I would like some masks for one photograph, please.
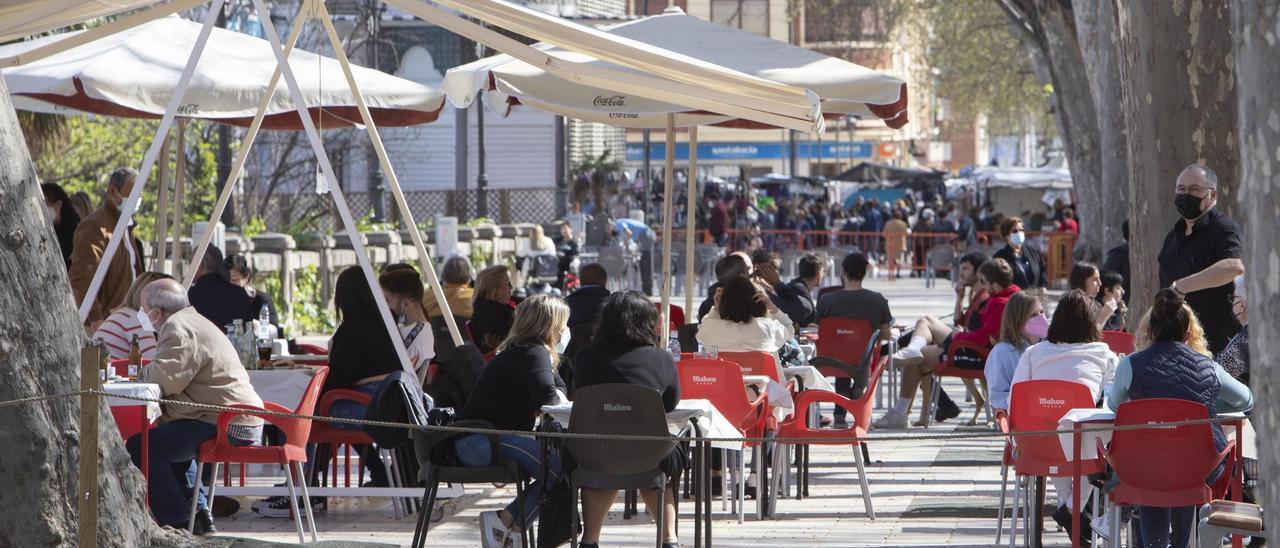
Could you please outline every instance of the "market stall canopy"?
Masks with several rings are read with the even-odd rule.
[[[107,16],[115,15],[131,10],[162,3],[162,0],[0,0],[0,42],[5,42]]]
[[[25,65],[2,70],[16,109],[64,114],[86,113],[135,118],[161,118],[200,30],[200,25],[173,15],[151,21]],[[241,33],[214,28],[177,114],[181,117],[211,120],[248,127],[277,64],[268,41]],[[429,123],[436,119],[444,103],[444,94],[437,90],[371,69],[351,66],[376,123],[385,128]],[[359,123],[360,116],[338,61],[294,48],[289,58],[313,119],[323,128],[349,127]],[[302,127],[288,93],[275,93],[262,126],[267,129],[298,130]],[[71,32],[0,47],[0,59],[78,34]]]
[[[820,98],[825,118],[840,118],[847,115],[882,118],[889,127],[898,128],[907,123],[906,85],[902,80],[861,66],[749,32],[690,17],[677,8],[669,8],[664,14],[603,28],[608,33],[698,59],[739,72],[783,84],[811,90]],[[500,54],[449,70],[441,86],[456,106],[467,107],[474,101],[477,90],[486,92],[486,102],[504,115],[520,104],[578,119],[631,128],[664,128],[667,114],[676,114],[676,126],[709,125],[755,128],[771,127],[761,123],[566,81],[540,68]],[[534,47],[562,59],[639,74],[636,70],[543,43]]]
[[[945,172],[930,169],[908,168],[867,162],[863,162],[834,177],[833,180],[861,183],[896,183],[926,181],[931,184],[941,183],[946,176]]]
[[[1004,167],[979,167],[968,174],[968,179],[985,188],[1016,188],[1046,190],[1067,190],[1074,189],[1070,169],[1060,168],[1026,168]]]

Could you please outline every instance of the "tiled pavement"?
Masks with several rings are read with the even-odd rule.
[[[879,442],[871,445],[868,472],[877,520],[865,517],[850,447],[814,447],[811,452],[813,487],[805,500],[780,500],[776,518],[759,521],[750,516],[755,501],[748,500],[748,520],[741,525],[714,503],[714,545],[719,546],[747,546],[918,547],[929,546],[986,547],[994,545],[1000,481],[999,461],[1003,441],[989,438],[972,440]],[[414,525],[413,518],[394,519],[390,503],[384,499],[333,499],[328,511],[316,514],[322,540],[359,540],[404,545],[411,541]],[[479,547],[477,513],[498,508],[514,496],[514,489],[498,489],[487,486],[468,486],[466,495],[448,504],[445,519],[432,528],[428,546]],[[893,282],[873,281],[870,287],[885,292],[900,323],[909,323],[923,313],[948,314],[954,295],[947,286],[924,289],[922,281],[906,279]],[[217,520],[222,535],[288,542],[297,540],[291,520],[264,518],[246,509],[235,516]],[[617,546],[653,545],[653,523],[646,517],[621,520],[621,504],[616,504],[603,533],[602,544]],[[682,504],[681,545],[693,546],[691,506]],[[987,431],[979,427],[961,426],[955,419],[933,428],[929,432]],[[1066,535],[1050,527],[1044,538],[1046,546],[1069,546]],[[947,383],[948,392],[959,401],[964,392],[959,382]],[[962,404],[962,419],[972,415],[972,404]]]

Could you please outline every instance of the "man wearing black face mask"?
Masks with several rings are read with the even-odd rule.
[[[1230,298],[1234,289],[1233,278],[1243,274],[1241,231],[1239,225],[1214,208],[1218,199],[1218,177],[1213,170],[1201,164],[1192,164],[1183,170],[1176,181],[1175,206],[1182,217],[1167,236],[1158,257],[1160,285],[1185,296],[1186,301],[1197,314],[1209,340],[1210,350],[1218,353],[1241,327],[1231,311]]]

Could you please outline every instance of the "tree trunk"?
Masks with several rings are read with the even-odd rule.
[[[1055,119],[1066,146],[1077,202],[1075,209],[1080,223],[1081,239],[1078,243],[1086,257],[1095,258],[1100,257],[1103,245],[1103,196],[1101,182],[1100,140],[1097,115],[1070,5],[1059,0],[1011,0],[998,2],[1016,28],[1022,31],[1025,43],[1033,43],[1048,66],[1055,97]]]
[[[1131,328],[1149,307],[1158,288],[1157,256],[1165,237],[1177,219],[1173,198],[1176,177],[1189,163],[1204,162],[1219,174],[1220,207],[1239,221],[1237,202],[1239,149],[1236,133],[1237,102],[1234,75],[1228,0],[1174,0],[1170,2],[1115,2],[1120,56],[1120,71],[1129,164],[1131,242],[1130,249],[1131,278]]]
[[[45,215],[40,191],[4,80],[0,77],[0,247],[0,278],[7,282],[0,285],[0,341],[0,401],[74,391],[79,385],[79,356],[84,337],[74,306],[58,244]],[[74,495],[78,490],[78,397],[0,408],[0,491],[8,495],[4,519],[0,519],[0,546],[68,546],[76,544],[78,507]],[[109,412],[101,404],[99,449],[100,508],[104,509],[97,538],[100,546],[143,546],[154,542],[162,533],[143,507],[143,478],[130,462]]]
[[[1275,154],[1280,143],[1280,98],[1274,90],[1280,89],[1280,47],[1273,32],[1280,26],[1280,6],[1272,0],[1236,0],[1233,5],[1238,85],[1241,155],[1240,199],[1247,221],[1245,232],[1254,236],[1245,239],[1246,282],[1249,307],[1252,383],[1257,405],[1253,415],[1259,443],[1260,478],[1280,477],[1280,410],[1280,368],[1274,365],[1280,356],[1280,253],[1275,236],[1277,219],[1280,214],[1280,158]],[[1261,502],[1273,516],[1280,508],[1280,490],[1272,479],[1263,482]]]
[[[1097,2],[1079,2],[1074,7],[1077,35],[1095,106],[1099,136],[1101,215],[1100,231],[1091,234],[1100,238],[1102,252],[1121,241],[1121,226],[1129,215],[1128,158],[1121,104],[1122,100],[1118,60],[1117,32],[1114,16],[1114,0],[1097,0]]]

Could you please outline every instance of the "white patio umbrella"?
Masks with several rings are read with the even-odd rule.
[[[848,115],[883,119],[889,127],[900,128],[907,122],[906,84],[900,79],[862,66],[773,39],[689,16],[674,6],[660,15],[603,28],[606,32],[688,56],[749,75],[810,90],[821,98],[823,115],[832,120]],[[634,128],[664,128],[667,114],[676,114],[676,126],[719,125],[754,128],[769,128],[762,124],[702,110],[568,82],[539,68],[500,54],[449,70],[441,86],[455,106],[468,107],[478,91],[486,91],[486,101],[501,114],[520,104],[587,121]],[[545,44],[534,46],[568,60],[626,71],[630,69]]]
[[[824,117],[837,120],[847,115],[883,119],[890,128],[900,128],[908,122],[906,85],[901,79],[852,63],[763,36],[689,16],[677,7],[669,7],[663,14],[608,27],[604,31],[642,43],[687,56],[748,75],[813,91],[819,96]],[[578,119],[629,128],[668,129],[668,138],[664,200],[663,295],[664,330],[670,291],[670,252],[671,184],[674,150],[671,133],[673,127],[689,127],[690,153],[687,205],[689,219],[695,211],[697,126],[712,125],[762,129],[774,127],[754,121],[567,81],[531,64],[499,54],[448,70],[441,86],[454,105],[463,109],[471,104],[478,93],[485,93],[485,102],[501,116],[509,115],[513,108],[522,105]],[[565,60],[627,72],[637,71],[542,42],[533,46]],[[686,308],[692,308],[693,230],[686,230]]]
[[[17,109],[64,114],[86,113],[133,118],[161,118],[200,30],[200,24],[169,15],[24,65],[3,69],[3,74]],[[241,126],[249,126],[276,67],[268,41],[233,31],[214,28],[185,95],[178,118],[200,118]],[[365,67],[351,66],[376,123],[383,127],[409,126],[434,121],[443,107],[444,93],[426,86]],[[295,48],[289,57],[313,119],[323,128],[350,127],[361,118],[337,60]],[[274,95],[262,125],[266,129],[301,130],[301,125],[290,96],[282,93]],[[9,57],[78,35],[80,30],[0,47],[0,58]]]

